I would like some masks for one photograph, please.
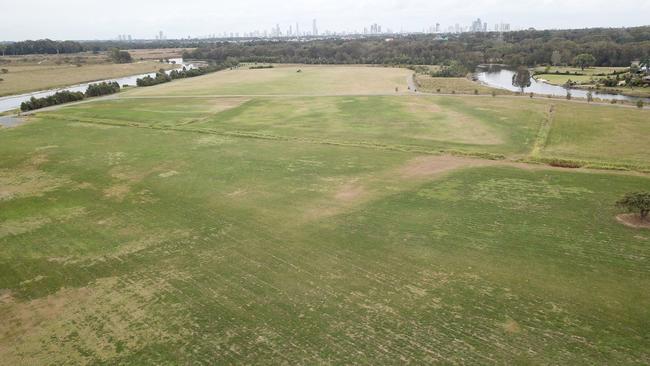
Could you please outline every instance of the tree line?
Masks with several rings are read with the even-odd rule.
[[[116,93],[120,91],[120,85],[116,82],[101,82],[103,83],[90,84],[85,92],[60,91],[46,97],[40,98],[31,97],[30,100],[21,103],[20,109],[24,112],[61,104],[83,100],[87,97],[94,97]]]
[[[455,73],[461,69],[473,70],[478,64],[496,63],[514,66],[526,65],[531,66],[549,64],[573,64],[577,56],[588,54],[593,56],[593,66],[630,66],[631,61],[650,56],[650,26],[633,28],[566,30],[522,31],[503,33],[468,33],[438,37],[427,35],[398,36],[392,39],[382,37],[348,40],[333,39],[302,42],[280,41],[256,41],[240,43],[222,42],[202,45],[195,50],[184,54],[184,58],[207,59],[219,62],[234,58],[242,62],[278,63],[337,64],[432,65],[436,64],[454,66],[446,72]],[[576,61],[592,63],[580,56]]]
[[[44,39],[40,40],[30,40],[19,42],[0,44],[0,54],[4,55],[18,55],[41,54],[65,54],[76,53],[86,51],[86,47],[79,42],[71,41],[55,41],[48,39]]]
[[[187,69],[184,67],[180,70],[173,70],[168,73],[163,69],[161,69],[156,73],[154,77],[148,75],[142,78],[138,78],[136,81],[137,86],[142,87],[151,86],[169,82],[175,79],[188,78],[199,76],[214,72],[220,71],[229,68],[236,67],[237,63],[228,62],[224,62],[219,64],[213,64],[197,68]]]

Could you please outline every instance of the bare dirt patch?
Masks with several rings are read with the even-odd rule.
[[[174,170],[172,170],[162,173],[159,174],[159,177],[164,178],[166,178],[174,176],[179,174],[180,173]]]
[[[504,323],[502,325],[504,330],[508,333],[514,334],[519,333],[521,332],[521,328],[517,322],[511,319],[509,319]]]
[[[106,198],[115,199],[119,201],[122,201],[130,191],[130,186],[126,184],[119,184],[110,187],[104,190],[104,195]]]
[[[399,169],[399,175],[404,178],[428,178],[442,174],[456,169],[463,168],[498,165],[500,162],[491,160],[467,158],[451,156],[421,156],[410,161],[406,165]]]
[[[650,229],[650,219],[643,220],[639,215],[633,214],[620,214],[616,216],[616,220],[620,223],[626,226],[638,229]]]
[[[346,202],[352,201],[359,198],[366,192],[365,188],[361,185],[357,184],[355,180],[352,182],[348,183],[343,186],[338,190],[334,196],[336,200]]]

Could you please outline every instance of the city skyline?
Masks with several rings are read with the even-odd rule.
[[[206,0],[196,0],[190,8],[167,2],[115,0],[109,3],[95,1],[65,0],[55,3],[43,3],[36,0],[24,0],[5,9],[0,27],[1,41],[14,41],[45,38],[78,40],[115,39],[117,34],[132,35],[133,39],[150,39],[162,29],[169,39],[206,36],[211,34],[236,33],[241,34],[272,29],[279,24],[285,31],[292,25],[292,34],[297,30],[313,33],[313,19],[317,19],[318,33],[361,33],[375,23],[394,32],[426,32],[440,24],[439,31],[446,32],[451,28],[471,26],[471,22],[479,18],[488,23],[490,32],[494,30],[493,24],[508,23],[513,27],[523,29],[531,27],[539,29],[639,26],[650,23],[645,15],[650,13],[650,1],[644,0],[631,1],[612,7],[600,0],[564,2],[557,0],[530,1],[498,0],[469,0],[461,3],[450,0],[440,0],[434,3],[421,0],[361,0],[351,3],[338,0],[286,1],[273,4],[259,0],[248,0],[232,3],[216,3]],[[56,26],[51,25],[53,19],[57,20]]]
[[[350,31],[334,31],[326,29],[322,32],[318,30],[317,19],[313,19],[311,31],[300,31],[300,23],[296,22],[294,31],[293,24],[283,25],[279,23],[269,30],[254,30],[246,32],[232,32],[214,33],[192,37],[188,36],[187,38],[203,39],[236,38],[275,38],[327,36],[366,35],[416,34],[433,34],[454,33],[477,32],[507,32],[517,30],[519,28],[511,28],[511,24],[502,22],[491,24],[487,22],[482,22],[479,17],[469,25],[462,25],[457,23],[446,28],[439,23],[414,31],[394,30],[377,23],[370,24],[362,29],[357,29]],[[163,35],[161,30],[155,37],[156,40],[164,40]],[[123,35],[118,35],[117,40],[122,41],[126,40]]]

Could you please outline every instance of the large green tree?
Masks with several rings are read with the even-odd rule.
[[[519,88],[523,94],[525,88],[530,87],[531,83],[531,75],[529,69],[523,66],[520,66],[515,73],[512,78],[512,85]]]
[[[554,66],[558,66],[561,64],[562,60],[562,56],[560,52],[556,50],[553,52],[551,56],[551,61]]]
[[[573,62],[575,66],[580,67],[582,71],[583,70],[587,67],[592,66],[596,63],[596,59],[593,55],[586,53],[582,53],[584,54],[580,54],[575,57]]]

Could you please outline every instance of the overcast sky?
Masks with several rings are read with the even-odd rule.
[[[444,0],[239,0],[235,1],[209,0],[174,1],[160,0],[56,0],[7,0],[2,7],[0,26],[0,40],[19,40],[45,38],[60,39],[114,39],[119,34],[130,34],[135,38],[152,38],[160,29],[170,38],[201,36],[226,32],[245,32],[269,29],[279,23],[283,30],[299,21],[302,30],[311,29],[311,20],[317,18],[319,30],[346,31],[359,30],[375,22],[394,31],[418,31],[440,22],[443,29],[455,24],[468,25],[478,16],[490,25],[500,22],[511,23],[514,27],[557,28],[611,27],[650,25],[650,0],[613,1],[609,0],[473,0],[460,1]]]

